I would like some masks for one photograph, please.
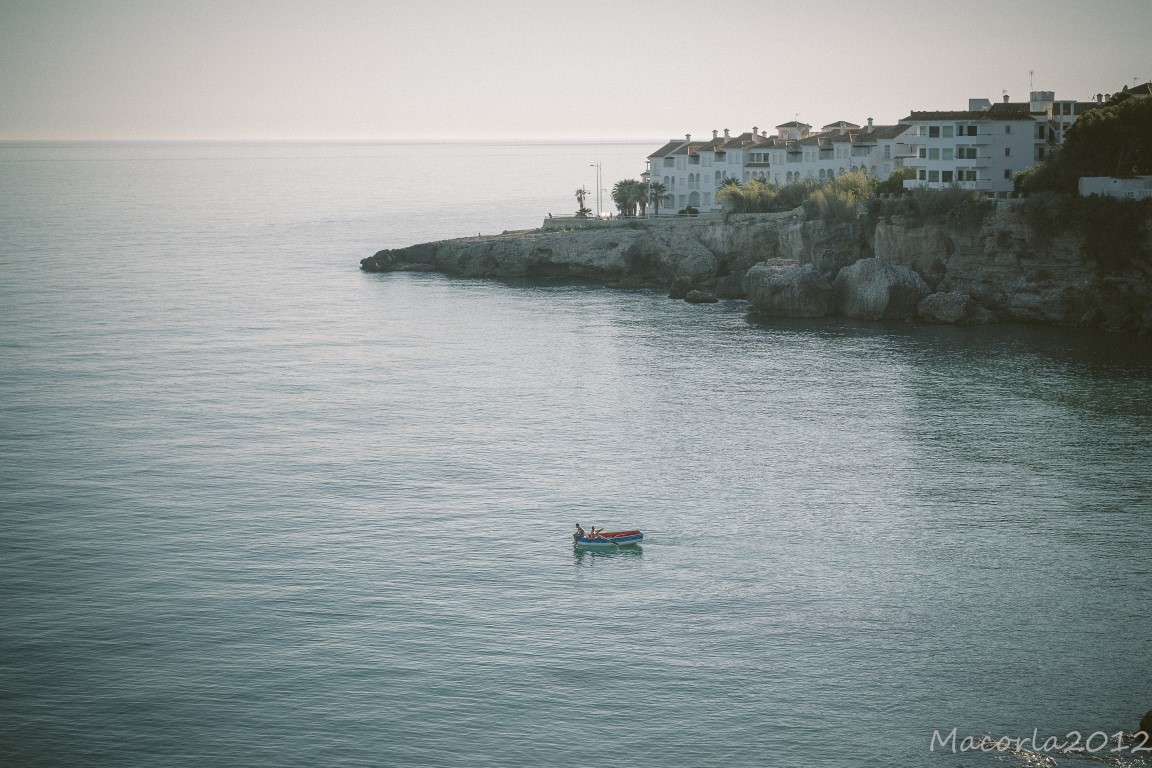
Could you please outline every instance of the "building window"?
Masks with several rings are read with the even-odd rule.
[[[1011,147],[1005,147],[1004,150],[1004,156],[1007,157],[1011,156]]]
[[[940,126],[928,126],[928,136],[931,138],[940,138]]]
[[[941,150],[941,159],[945,161],[951,161],[955,158],[953,156],[954,150],[950,147],[946,147]]]
[[[1010,169],[1005,169],[1004,172],[1004,179],[1007,180],[1011,180],[1012,178],[1012,170]]]
[[[884,151],[883,158],[886,160],[891,159],[891,145],[884,145]]]
[[[1012,132],[1012,125],[1010,124],[1006,124],[1005,127],[1005,134],[1011,134]]]
[[[665,168],[670,168],[674,167],[675,159],[670,157],[665,157],[663,163]]]
[[[927,159],[927,149],[924,147],[919,147],[917,151],[917,156],[922,159]]]
[[[953,138],[953,126],[948,125],[942,127],[942,134],[943,138]]]
[[[933,147],[928,150],[928,160],[941,160],[940,149]]]
[[[931,184],[931,182],[939,182],[940,171],[936,170],[929,170],[928,173],[928,180]]]
[[[941,180],[945,183],[953,183],[953,171],[946,170],[942,171],[942,175]]]
[[[926,181],[926,173],[925,169],[918,169],[918,181]]]

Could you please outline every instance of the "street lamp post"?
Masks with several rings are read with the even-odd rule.
[[[595,218],[600,220],[602,211],[601,188],[601,163],[590,164],[590,167],[596,167],[596,204],[597,208]]]

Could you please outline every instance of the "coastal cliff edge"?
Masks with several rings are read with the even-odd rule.
[[[1107,269],[1085,257],[1079,234],[1038,232],[1016,211],[1003,205],[974,225],[948,221],[908,221],[897,215],[864,225],[807,220],[802,211],[661,220],[636,220],[564,230],[543,228],[426,243],[382,251],[360,261],[367,272],[430,271],[459,276],[487,278],[565,278],[595,281],[610,286],[670,289],[673,297],[699,300],[700,296],[747,300],[755,312],[768,316],[813,317],[836,315],[864,319],[897,319],[939,323],[1027,322],[1088,327],[1142,334],[1152,333],[1152,269],[1146,259]],[[1144,242],[1141,251],[1152,254],[1152,242]]]

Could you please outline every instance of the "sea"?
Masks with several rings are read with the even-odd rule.
[[[824,768],[1149,766],[1152,744],[1127,739],[1152,703],[1152,339],[1037,326],[946,327],[842,320],[758,320],[742,300],[692,306],[654,290],[620,290],[576,282],[505,281],[361,272],[358,261],[382,248],[539,226],[547,215],[571,215],[581,186],[606,209],[614,181],[639,177],[653,142],[321,143],[0,143],[0,766],[528,768]],[[603,552],[573,549],[575,524],[645,532],[642,547]]]

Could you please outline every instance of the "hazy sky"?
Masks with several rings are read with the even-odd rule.
[[[836,120],[894,122],[912,110],[965,109],[968,97],[1027,99],[1033,69],[1035,89],[1083,100],[1152,78],[1152,0],[820,0],[816,2],[682,2],[678,0],[375,0],[0,0],[0,139],[287,138],[667,138],[728,128],[737,133],[799,118],[818,127]]]

